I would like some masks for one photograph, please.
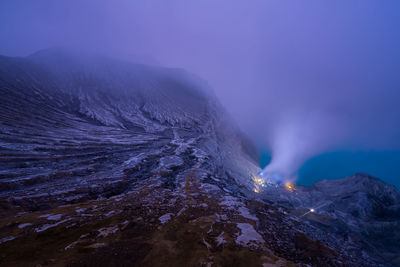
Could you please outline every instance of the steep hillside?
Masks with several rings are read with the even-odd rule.
[[[2,104],[0,108],[1,126],[0,141],[1,165],[0,196],[13,198],[12,205],[23,209],[36,210],[41,208],[42,198],[45,206],[50,202],[55,205],[116,194],[134,188],[137,181],[150,178],[159,166],[150,159],[175,159],[182,169],[191,169],[196,162],[196,156],[202,154],[210,158],[209,173],[218,172],[224,177],[230,172],[240,171],[237,180],[246,181],[257,169],[254,159],[244,153],[245,138],[230,124],[228,117],[210,92],[203,86],[201,81],[180,70],[156,68],[98,57],[83,56],[78,58],[76,54],[54,49],[39,52],[25,59],[1,58],[0,68]],[[225,162],[230,166],[224,169]]]
[[[399,262],[398,241],[399,213],[399,192],[371,177],[358,176],[339,181],[320,182],[312,188],[265,183],[258,177],[257,154],[251,144],[233,123],[204,81],[182,70],[153,67],[96,56],[83,55],[58,49],[50,49],[22,58],[0,57],[0,265],[5,266],[289,266],[390,266]]]

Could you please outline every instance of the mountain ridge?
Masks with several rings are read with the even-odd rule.
[[[399,195],[398,190],[368,176],[360,175],[337,181],[322,181],[311,187],[292,186],[288,188],[283,184],[264,185],[256,178],[259,171],[255,150],[210,90],[204,81],[184,72],[99,58],[68,61],[69,56],[55,56],[57,49],[26,58],[0,58],[0,215],[0,266],[18,266],[32,264],[56,266],[185,266],[190,265],[217,266],[396,266],[400,263],[399,249],[399,219]],[[380,212],[375,213],[377,204]]]

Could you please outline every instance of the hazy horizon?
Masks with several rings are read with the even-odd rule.
[[[317,1],[287,4],[282,2],[254,0],[244,2],[238,1],[210,1],[194,2],[173,0],[169,1],[49,1],[43,0],[31,2],[18,0],[0,2],[0,54],[11,56],[24,56],[45,48],[57,46],[71,47],[154,65],[183,68],[207,80],[220,100],[240,126],[251,138],[261,152],[272,152],[272,160],[268,170],[285,173],[289,177],[297,177],[299,169],[309,160],[317,156],[339,150],[368,153],[400,151],[400,107],[397,102],[400,98],[400,50],[400,18],[398,14],[400,3],[393,1],[337,1],[329,3]],[[359,165],[367,170],[370,166],[370,159]],[[391,174],[400,173],[394,163]],[[390,182],[399,185],[399,179],[390,178]]]

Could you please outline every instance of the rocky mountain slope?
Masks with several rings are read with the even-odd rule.
[[[275,188],[265,187],[262,198],[265,202],[280,206],[283,210],[303,220],[314,227],[325,230],[330,233],[334,233],[347,250],[362,250],[364,255],[367,254],[386,263],[396,265],[400,265],[400,237],[399,233],[400,227],[400,194],[396,188],[366,174],[357,174],[346,179],[334,180],[325,180],[317,183],[312,187],[303,187],[294,185],[289,188],[285,187]]]
[[[337,181],[323,181],[310,188],[280,185],[267,185],[258,178],[257,154],[251,144],[233,123],[204,81],[182,70],[146,66],[95,56],[84,55],[51,48],[24,58],[0,57],[0,265],[7,266],[388,266],[399,264],[399,194],[396,189],[368,176],[360,175]]]

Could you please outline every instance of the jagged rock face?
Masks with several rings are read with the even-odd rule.
[[[376,180],[352,178],[346,180],[321,182],[313,188],[296,187],[295,191],[288,192],[282,187],[266,188],[264,192],[254,193],[253,175],[260,171],[256,164],[256,154],[251,144],[239,131],[203,81],[181,70],[152,67],[53,49],[39,52],[26,58],[0,57],[0,265],[9,266],[45,265],[64,266],[311,266],[378,266],[396,262],[397,235],[389,236],[387,228],[398,229],[398,192]],[[318,209],[316,213],[303,215],[308,209],[326,200],[331,204]],[[390,252],[382,258],[373,250]],[[373,242],[374,237],[387,241]],[[376,205],[381,205],[380,211],[376,212]],[[327,207],[336,207],[332,212]]]
[[[253,159],[243,151],[244,137],[227,121],[228,117],[203,82],[180,70],[158,68],[117,61],[99,57],[81,56],[60,50],[46,50],[23,59],[0,58],[0,88],[2,96],[0,110],[1,139],[0,194],[12,205],[28,201],[21,206],[30,210],[40,209],[40,199],[54,204],[113,195],[133,188],[138,180],[146,179],[156,172],[157,164],[170,155],[177,155],[182,164],[171,169],[186,169],[192,167],[199,157],[210,157],[209,171],[213,172],[218,166],[222,176],[234,171],[236,179],[246,181],[249,175],[258,169]],[[225,163],[235,162],[232,167],[224,168]],[[168,181],[169,186],[174,186],[174,181]]]
[[[390,262],[395,265],[400,264],[400,194],[396,188],[366,174],[357,174],[346,179],[334,180],[326,180],[316,183],[312,188],[297,186],[292,191],[286,190],[282,187],[274,189],[266,189],[263,193],[263,200],[279,205],[289,213],[306,221],[311,225],[337,235],[339,240],[350,249],[356,247],[385,262]],[[356,245],[347,243],[348,241],[357,243]],[[310,209],[315,210],[310,213]]]

